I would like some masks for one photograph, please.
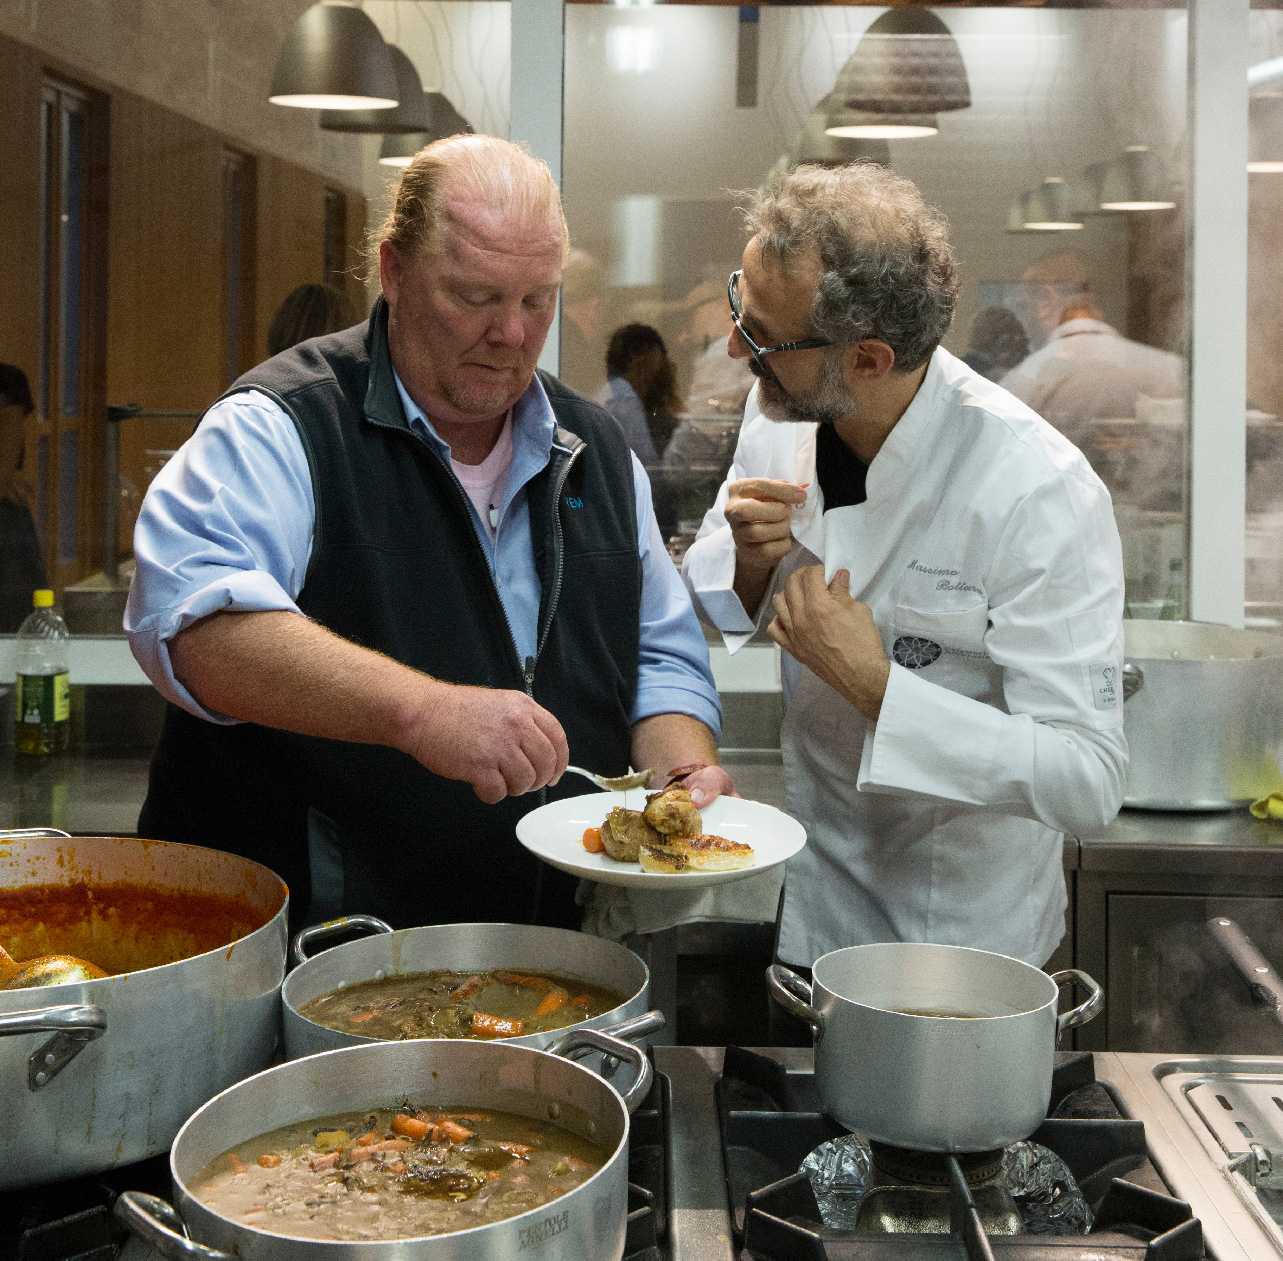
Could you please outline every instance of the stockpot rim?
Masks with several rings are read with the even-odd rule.
[[[461,1230],[426,1236],[400,1237],[383,1240],[338,1240],[289,1235],[262,1230],[253,1224],[228,1217],[201,1200],[177,1170],[176,1157],[185,1134],[209,1110],[240,1088],[270,1074],[289,1071],[302,1072],[302,1067],[327,1057],[371,1054],[371,1045],[341,1047],[267,1068],[224,1089],[191,1114],[175,1136],[169,1150],[170,1175],[175,1189],[175,1209],[186,1198],[229,1227],[250,1232],[266,1240],[283,1240],[291,1243],[350,1249],[353,1244],[402,1247],[439,1241],[453,1241],[499,1226],[515,1223],[528,1216],[547,1212],[550,1204],[566,1200],[589,1188],[608,1171],[622,1152],[626,1153],[631,1131],[631,1115],[622,1096],[612,1083],[574,1060],[537,1048],[509,1043],[467,1040],[468,1047],[484,1048],[483,1053],[533,1054],[570,1065],[609,1091],[622,1117],[622,1129],[619,1139],[601,1167],[587,1180],[555,1200],[510,1217]],[[418,1039],[414,1043],[453,1047],[460,1041],[451,1039]],[[374,1047],[398,1047],[410,1042],[371,1041]],[[186,1217],[178,1210],[186,1225]]]
[[[1018,1012],[970,1018],[989,1022],[1025,1019],[1058,1005],[1059,987],[1055,980],[1043,970],[1014,957],[997,952],[945,943],[907,942],[878,942],[838,948],[819,957],[812,966],[812,981],[826,993],[848,1005],[884,1016],[916,1021],[932,1021],[951,1028],[960,1026],[957,1017],[933,1016],[901,1011],[846,996],[826,983],[818,973],[825,960],[856,951],[888,952],[892,950],[902,953],[908,950],[919,952],[953,951],[1001,960],[1004,967],[1013,964],[1046,982],[1049,997],[1042,1003]]]
[[[9,996],[26,996],[29,1003],[33,996],[51,996],[49,1003],[42,1001],[37,1006],[47,1006],[58,1001],[56,995],[74,990],[78,993],[91,992],[84,1001],[92,1002],[109,992],[107,987],[135,978],[152,978],[172,969],[224,954],[230,962],[235,951],[272,929],[277,921],[288,915],[290,899],[289,886],[275,871],[263,864],[251,859],[212,847],[138,837],[122,837],[105,834],[67,836],[72,841],[107,840],[129,843],[139,842],[148,846],[164,846],[224,855],[267,874],[279,887],[281,902],[261,925],[244,936],[221,944],[206,951],[161,964],[87,980],[63,982],[59,984],[0,991],[0,1007],[7,1008]],[[30,888],[30,882],[12,885],[0,885],[0,890]],[[205,892],[172,888],[174,893]],[[58,839],[53,836],[39,839]],[[120,881],[125,884],[136,882]]]
[[[641,984],[619,1004],[608,1011],[563,1028],[547,1031],[547,1035],[554,1038],[592,1024],[608,1023],[649,990],[650,970],[645,961],[622,943],[574,930],[551,926],[481,921],[455,924],[419,925],[384,932],[377,928],[372,936],[361,937],[324,948],[311,955],[288,971],[280,989],[281,1003],[292,1015],[312,1026],[353,1039],[352,1045],[378,1044],[401,1041],[454,1042],[474,1042],[480,1039],[435,1038],[419,1039],[386,1039],[344,1030],[336,1030],[304,1015],[289,992],[291,984],[313,963],[337,951],[359,947],[366,942],[383,940],[427,930],[510,929],[548,933],[586,939],[596,944],[624,951],[642,970]],[[534,1034],[495,1040],[512,1045],[521,1045],[521,1038],[544,1035]],[[347,986],[381,978],[366,976],[347,981]],[[326,990],[313,996],[308,1002],[334,991]],[[297,948],[300,932],[291,945],[291,951]]]

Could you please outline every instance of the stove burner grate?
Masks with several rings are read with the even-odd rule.
[[[788,1074],[778,1060],[730,1046],[715,1089],[736,1242],[760,1261],[902,1261],[910,1258],[1033,1261],[1202,1261],[1202,1227],[1185,1203],[1122,1180],[1122,1176],[1148,1164],[1143,1123],[1123,1118],[1108,1091],[1096,1081],[1090,1053],[1058,1056],[1049,1117],[1030,1139],[1052,1150],[1066,1162],[1096,1215],[1090,1236],[984,1236],[970,1185],[991,1161],[983,1155],[944,1163],[951,1188],[951,1234],[869,1234],[825,1228],[807,1176],[796,1172],[805,1156],[821,1143],[847,1131],[820,1111],[812,1074]],[[881,1149],[882,1160],[903,1174],[903,1165],[931,1166],[922,1154]]]

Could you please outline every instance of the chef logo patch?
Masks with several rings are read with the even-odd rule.
[[[1116,710],[1118,705],[1119,670],[1113,662],[1095,662],[1088,666],[1094,706],[1099,711],[1109,711]]]
[[[906,668],[915,670],[923,668],[933,663],[941,656],[942,646],[928,639],[915,636],[903,636],[895,640],[892,649],[892,654],[896,663]]]

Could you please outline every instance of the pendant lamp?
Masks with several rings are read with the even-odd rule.
[[[362,10],[345,5],[315,3],[297,19],[280,48],[268,100],[279,105],[327,110],[388,109],[397,106],[397,80],[389,50],[373,21]]]
[[[398,167],[408,166],[414,157],[422,148],[435,141],[452,135],[473,133],[473,128],[444,95],[438,92],[427,92],[423,95],[430,125],[428,131],[384,135],[378,160],[380,164]]]
[[[868,160],[883,166],[890,166],[890,148],[885,139],[853,139],[838,135],[827,128],[831,117],[826,108],[827,98],[811,112],[788,151],[789,168],[806,163],[827,166],[837,166],[861,160]]]
[[[1250,174],[1283,174],[1283,101],[1274,96],[1268,97],[1254,95],[1250,103],[1249,158],[1247,169]]]
[[[1135,145],[1127,148],[1118,160],[1110,164],[1105,173],[1100,192],[1100,209],[1106,211],[1145,211],[1174,209],[1175,205],[1170,188],[1161,170],[1157,157],[1147,146]]]
[[[840,108],[830,111],[829,134],[850,138],[902,138],[931,135],[939,131],[935,114],[968,108],[972,102],[965,64],[953,35],[944,22],[927,8],[889,8],[870,25],[839,74],[832,94]]]
[[[396,45],[387,45],[396,76],[396,106],[390,109],[340,110],[328,111],[322,115],[320,125],[323,129],[340,132],[372,134],[415,133],[430,129],[429,113],[419,76],[409,57]]]
[[[1041,232],[1079,230],[1083,228],[1084,224],[1073,216],[1070,187],[1062,177],[1047,177],[1039,188],[1023,195],[1021,206],[1024,230]]]

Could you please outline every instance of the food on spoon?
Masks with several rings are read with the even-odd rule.
[[[678,785],[671,785],[658,793],[649,795],[643,813],[644,820],[656,832],[667,835],[691,836],[700,834],[703,829],[702,821],[687,789]]]
[[[742,869],[754,865],[754,852],[751,846],[714,835],[700,834],[688,836],[663,836],[657,844],[642,849],[642,866],[649,870],[667,869],[658,866],[647,868],[647,854],[655,861],[655,855],[662,854],[667,858],[681,858],[684,863],[683,870],[716,872]]]
[[[601,841],[606,853],[612,858],[621,862],[638,862],[640,847],[658,839],[658,834],[646,821],[640,812],[615,806],[608,814],[601,828]]]
[[[214,1158],[191,1182],[200,1202],[223,1216],[273,1234],[349,1242],[400,1239],[450,1233],[509,1218],[551,1202],[585,1182],[606,1163],[607,1152],[559,1126],[511,1113],[405,1109],[395,1112],[386,1108],[370,1113],[352,1113],[300,1123],[264,1134]],[[361,1134],[362,1144],[326,1152],[318,1147],[317,1133]],[[407,1133],[411,1121],[427,1122],[432,1117],[440,1118],[420,1139],[381,1137]],[[459,1118],[470,1119],[471,1129],[457,1124]],[[376,1131],[379,1141],[365,1142]]]
[[[351,984],[315,998],[300,1009],[302,1016],[326,1027],[373,1038],[396,1040],[416,1038],[503,1038],[562,1029],[620,1007],[628,996],[568,973],[518,973],[501,969],[475,973],[444,970],[410,973]]]
[[[15,960],[0,947],[0,990],[12,990],[82,982],[107,977],[106,971],[89,961],[68,954],[48,954],[25,960]]]

